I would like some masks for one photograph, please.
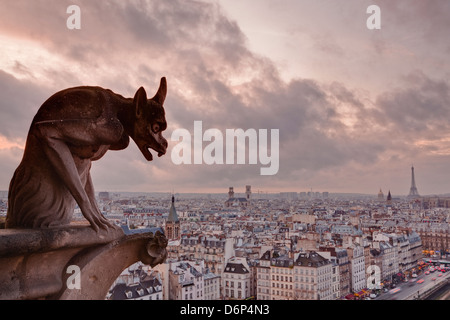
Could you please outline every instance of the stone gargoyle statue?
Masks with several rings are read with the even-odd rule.
[[[153,267],[165,261],[167,257],[168,253],[166,248],[168,243],[166,236],[157,231],[155,235],[151,241],[146,245],[146,249],[148,256],[147,261],[146,259],[147,264]]]
[[[129,136],[133,139],[144,156],[150,162],[153,158],[150,148],[161,156],[165,154],[168,144],[162,133],[167,127],[163,105],[167,94],[166,78],[162,78],[156,95],[149,100],[143,87],[139,88],[133,98],[125,98],[107,89],[86,86],[66,89],[51,96],[40,108],[31,123],[22,160],[14,174],[9,187],[6,228],[43,228],[70,225],[76,203],[80,208],[82,213],[95,231],[117,228],[102,215],[96,203],[90,172],[91,162],[99,159],[109,150],[123,150],[129,145]]]

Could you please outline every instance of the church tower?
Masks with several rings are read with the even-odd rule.
[[[174,196],[172,196],[172,202],[167,220],[166,219],[165,230],[166,236],[168,240],[176,240],[180,239],[181,235],[180,234],[180,223],[174,204]]]
[[[234,197],[234,189],[233,187],[229,187],[229,191],[228,193],[229,199],[233,199]]]
[[[391,190],[389,190],[386,201],[387,205],[390,206],[392,205],[392,197],[390,191]]]
[[[246,187],[246,199],[249,203],[251,199],[251,187],[252,186],[248,185]]]

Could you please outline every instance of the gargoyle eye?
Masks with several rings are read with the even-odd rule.
[[[155,133],[158,133],[160,131],[160,127],[159,124],[155,123],[156,124],[153,124],[151,128],[153,129],[151,130]]]

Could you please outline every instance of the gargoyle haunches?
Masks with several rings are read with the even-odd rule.
[[[125,98],[109,90],[98,87],[77,87],[64,90],[53,95],[40,107],[31,124],[22,160],[15,172],[9,187],[6,228],[39,228],[68,225],[71,221],[75,206],[78,204],[84,217],[88,220],[95,231],[116,227],[103,216],[97,206],[90,171],[92,161],[98,160],[109,150],[123,150],[129,145],[129,136],[133,139],[146,159],[150,161],[154,158],[148,149],[153,149],[160,156],[165,155],[168,144],[162,133],[167,127],[163,105],[167,94],[166,78],[162,78],[156,95],[151,99],[147,99],[146,91],[141,87],[132,98]]]

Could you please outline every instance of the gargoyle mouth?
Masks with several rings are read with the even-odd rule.
[[[145,144],[141,150],[141,151],[146,159],[149,161],[151,161],[153,160],[153,156],[150,150],[153,150],[157,152],[158,153],[158,157],[160,157],[166,153],[166,149],[164,148],[163,150],[162,146],[157,148],[154,148],[147,144],[146,146]]]

